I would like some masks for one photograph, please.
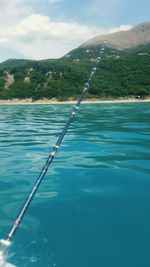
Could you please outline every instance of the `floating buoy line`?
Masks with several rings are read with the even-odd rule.
[[[52,148],[52,150],[48,157],[44,166],[36,180],[24,203],[19,212],[18,215],[14,221],[5,239],[1,239],[0,242],[0,267],[14,267],[16,266],[6,262],[7,255],[9,246],[11,245],[13,237],[15,234],[28,208],[32,201],[32,200],[36,193],[47,172],[65,136],[70,126],[74,119],[82,101],[89,90],[91,86],[91,83],[92,79],[96,72],[99,64],[102,60],[106,45],[106,42],[104,42],[100,50],[100,55],[96,58],[96,62],[94,67],[92,67],[89,77],[87,81],[84,85],[83,89],[75,105],[74,105],[70,115],[66,123],[55,144]]]

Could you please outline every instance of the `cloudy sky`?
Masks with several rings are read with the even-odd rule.
[[[128,29],[142,22],[150,21],[150,17],[149,13],[150,9],[150,0],[89,0],[0,0],[0,62],[1,62],[9,58],[25,58],[36,59],[57,58],[62,56],[69,51],[77,47],[77,46],[95,35],[115,31]]]

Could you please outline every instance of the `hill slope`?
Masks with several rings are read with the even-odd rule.
[[[110,47],[114,47],[121,50],[134,48],[140,45],[145,45],[149,43],[150,43],[150,22],[145,22],[147,23],[143,23],[127,31],[121,31],[114,33],[110,34],[106,34],[98,36],[95,37],[87,41],[80,46],[81,47],[85,47],[85,48],[89,47],[93,47],[98,46],[106,40],[108,44]]]
[[[149,47],[150,43],[150,22],[146,22],[148,23],[143,23],[127,31],[120,31],[115,33],[109,34],[100,35],[93,38],[87,41],[82,44],[76,49],[68,53],[65,57],[71,59],[87,59],[96,57],[98,55],[100,48],[104,41],[106,41],[108,49],[107,50],[107,55],[121,55],[123,54],[135,52],[136,49],[138,52],[143,51],[143,48]]]
[[[8,60],[0,64],[0,99],[21,98],[28,98],[39,99],[44,97],[49,98],[56,98],[60,100],[75,99],[79,93],[85,81],[87,80],[90,70],[94,63],[95,59],[99,52],[99,47],[104,39],[103,36],[90,40],[71,52],[61,59],[55,60],[45,60],[41,61],[27,60]],[[145,24],[145,33],[143,34],[142,27],[144,26],[138,26],[131,30],[126,32],[107,35],[108,40],[118,40],[123,33],[128,43],[128,48],[131,43],[130,35],[134,32],[136,36],[145,36],[144,34],[147,33],[149,37],[132,38],[135,42],[131,49],[121,49],[121,46],[115,47],[111,47],[110,45],[106,48],[105,57],[99,68],[97,73],[93,80],[92,87],[88,97],[104,98],[113,97],[126,97],[131,96],[136,97],[139,95],[143,97],[150,95],[150,56],[149,29],[150,23]]]

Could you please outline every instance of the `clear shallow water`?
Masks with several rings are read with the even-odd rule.
[[[114,267],[146,267],[150,266],[150,179],[150,168],[149,164],[150,156],[150,103],[137,103],[135,104],[123,104],[83,105],[73,125],[70,129],[46,177],[14,238],[13,246],[9,249],[9,261],[19,267]],[[62,128],[71,109],[70,105],[47,106],[42,105],[30,106],[0,106],[0,113],[0,235],[3,239],[6,235],[23,202],[43,165],[51,147],[55,142]]]

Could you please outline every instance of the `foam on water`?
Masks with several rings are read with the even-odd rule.
[[[0,267],[16,267],[16,265],[11,264],[4,261],[0,261]]]

